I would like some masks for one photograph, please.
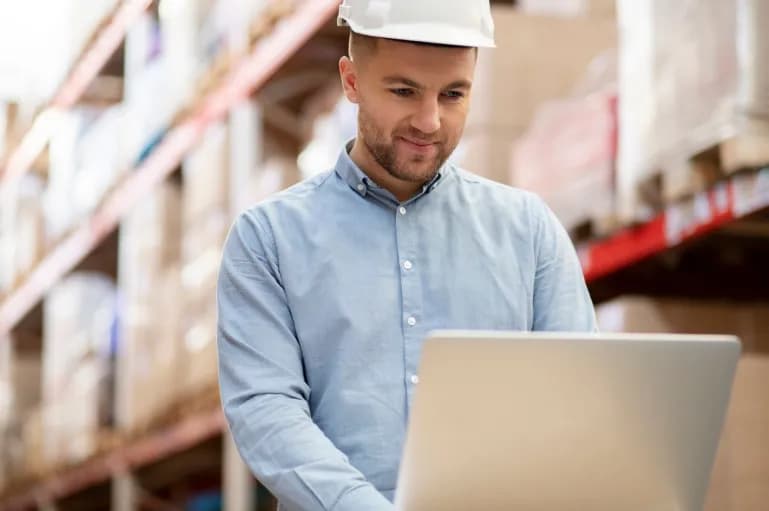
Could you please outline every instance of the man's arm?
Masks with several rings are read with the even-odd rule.
[[[310,390],[304,378],[301,349],[297,340],[275,256],[273,239],[268,229],[262,229],[254,211],[241,216],[235,224],[227,240],[220,272],[217,296],[219,316],[218,342],[221,394],[225,413],[240,453],[258,479],[280,500],[281,506],[293,511],[329,510],[340,511],[392,511],[393,505],[380,494],[332,443],[312,421],[308,403]]]
[[[531,210],[534,234],[536,269],[533,298],[533,331],[589,332],[598,331],[593,304],[587,289],[580,263],[571,240],[563,227],[552,212],[540,198],[534,197]]]

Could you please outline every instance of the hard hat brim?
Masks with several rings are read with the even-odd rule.
[[[492,48],[496,47],[493,39],[475,31],[449,25],[439,25],[432,23],[392,24],[376,29],[364,29],[349,20],[339,19],[339,25],[348,26],[354,33],[373,37],[391,39],[403,41],[463,47]]]

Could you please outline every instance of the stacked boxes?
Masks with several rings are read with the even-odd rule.
[[[164,414],[177,399],[179,372],[183,366],[180,349],[181,280],[179,264],[181,241],[181,226],[180,222],[181,194],[178,184],[167,182],[157,188],[130,212],[121,225],[119,257],[119,283],[121,294],[120,355],[118,359],[117,404],[117,423],[124,430],[135,430],[145,427]]]
[[[183,298],[182,325],[183,346],[186,360],[183,387],[191,394],[217,383],[216,331],[216,315],[215,292],[222,249],[232,218],[230,211],[229,132],[227,124],[219,124],[210,127],[200,144],[185,160],[183,166],[182,226],[183,236],[181,257]]]
[[[545,200],[566,228],[571,229],[586,222],[595,224],[604,219],[610,219],[614,212],[614,176],[617,144],[616,123],[617,95],[612,86],[581,97],[549,101],[540,108],[531,127],[515,146],[512,161],[517,186],[535,192]]]
[[[497,48],[480,50],[470,112],[463,141],[457,152],[458,163],[473,172],[498,181],[515,184],[515,176],[510,176],[509,163],[513,143],[528,127],[538,107],[545,101],[565,96],[572,92],[591,61],[600,54],[616,45],[616,24],[611,18],[572,18],[525,15],[511,8],[495,7],[493,13],[496,29]]]

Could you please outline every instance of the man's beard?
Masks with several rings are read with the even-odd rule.
[[[422,183],[429,181],[434,177],[450,155],[446,150],[445,144],[441,143],[436,144],[437,150],[435,157],[429,157],[430,163],[425,166],[426,159],[412,158],[405,161],[399,161],[395,144],[395,135],[390,139],[380,130],[368,115],[361,109],[359,113],[359,124],[363,143],[376,162],[392,176],[403,181]],[[418,141],[423,140],[432,140],[413,128],[409,130],[403,130],[402,136]]]

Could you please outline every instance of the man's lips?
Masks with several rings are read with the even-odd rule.
[[[401,141],[405,143],[409,146],[417,150],[425,151],[438,144],[437,142],[419,141],[411,139],[404,137],[398,137]]]

